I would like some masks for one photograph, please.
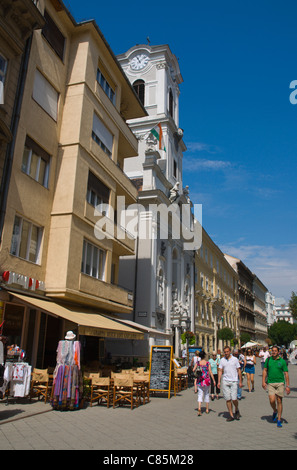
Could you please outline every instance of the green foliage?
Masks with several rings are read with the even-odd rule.
[[[230,341],[234,339],[234,335],[233,331],[229,328],[226,327],[221,329],[218,332],[218,338],[222,340],[228,341],[228,340]]]
[[[297,319],[297,293],[293,291],[292,290],[291,300],[290,298],[289,305],[289,309],[291,314],[296,321]]]
[[[287,345],[296,338],[297,330],[296,325],[294,324],[289,323],[284,320],[282,320],[272,324],[268,331],[268,335],[270,339],[271,339],[273,344],[284,345],[288,346]]]
[[[181,334],[181,340],[182,344],[185,344],[188,338],[189,345],[194,345],[196,340],[196,338],[193,332],[185,332]]]
[[[240,337],[241,343],[244,344],[250,341],[251,340],[251,336],[248,333],[244,332],[243,332]]]

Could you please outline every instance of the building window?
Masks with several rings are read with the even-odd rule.
[[[44,13],[44,17],[46,22],[42,30],[42,34],[56,53],[62,61],[64,54],[65,38],[59,29],[45,9]]]
[[[95,278],[100,280],[104,280],[105,268],[106,252],[85,240],[84,239],[83,246],[82,263],[81,272]]]
[[[24,149],[23,156],[22,167],[22,171],[31,177],[46,188],[48,188],[49,173],[50,159],[50,155],[46,152],[35,142],[31,138],[27,136]]]
[[[136,93],[139,98],[140,102],[144,105],[145,101],[145,82],[142,80],[137,80],[133,83],[133,87]]]
[[[1,54],[0,55],[0,80],[4,85],[5,79],[5,78],[7,70],[7,65],[8,63],[5,57]]]
[[[111,84],[111,80],[109,80],[105,78],[106,74],[104,75],[98,66],[97,73],[97,81],[108,97],[113,104],[115,104],[115,86],[114,88]]]
[[[7,69],[7,61],[4,56],[3,57],[0,53],[0,105],[4,104],[4,85]]]
[[[173,174],[174,178],[177,178],[177,163],[175,159],[173,161]]]
[[[56,122],[57,118],[58,102],[59,94],[43,75],[36,69],[33,90],[33,98]]]
[[[99,117],[94,113],[93,122],[92,137],[94,141],[98,144],[107,155],[111,158],[112,154],[113,140],[113,136],[103,123]]]
[[[21,217],[16,215],[15,218],[12,237],[10,253],[18,257],[34,263],[39,264],[40,262],[40,252],[43,229],[37,226],[25,219]]]
[[[172,118],[173,116],[173,94],[171,88],[169,91],[169,113]]]
[[[93,207],[100,206],[104,204],[109,204],[110,189],[102,183],[102,181],[97,178],[92,172],[89,172],[87,192],[86,198],[88,203],[90,203]],[[98,209],[102,212],[104,211],[102,206],[102,210]]]

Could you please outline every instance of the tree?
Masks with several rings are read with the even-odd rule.
[[[250,341],[251,337],[248,333],[244,332],[240,335],[240,337],[241,343],[244,344]]]
[[[285,321],[286,320],[282,320],[272,324],[268,331],[268,335],[274,344],[282,345],[286,345],[287,346],[291,341],[295,339],[297,331],[296,329],[296,325],[292,325],[292,324]]]
[[[297,293],[293,291],[292,290],[291,298],[289,302],[289,309],[292,316],[296,321],[297,319]]]
[[[234,339],[234,335],[233,331],[229,328],[226,327],[221,329],[218,332],[218,338],[222,340],[228,341],[228,340],[230,341]]]

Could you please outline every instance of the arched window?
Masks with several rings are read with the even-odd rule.
[[[145,98],[145,82],[142,80],[137,80],[133,83],[133,87],[141,102],[144,106]]]

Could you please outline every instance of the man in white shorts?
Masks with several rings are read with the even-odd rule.
[[[224,351],[225,357],[221,359],[218,370],[218,387],[221,388],[221,377],[222,379],[222,387],[223,395],[226,401],[227,407],[229,414],[227,421],[234,421],[234,419],[239,420],[240,415],[238,408],[237,392],[238,384],[241,389],[242,387],[242,378],[240,364],[237,358],[231,354],[231,350],[229,346],[225,346]],[[235,408],[235,413],[233,413],[232,401]]]

